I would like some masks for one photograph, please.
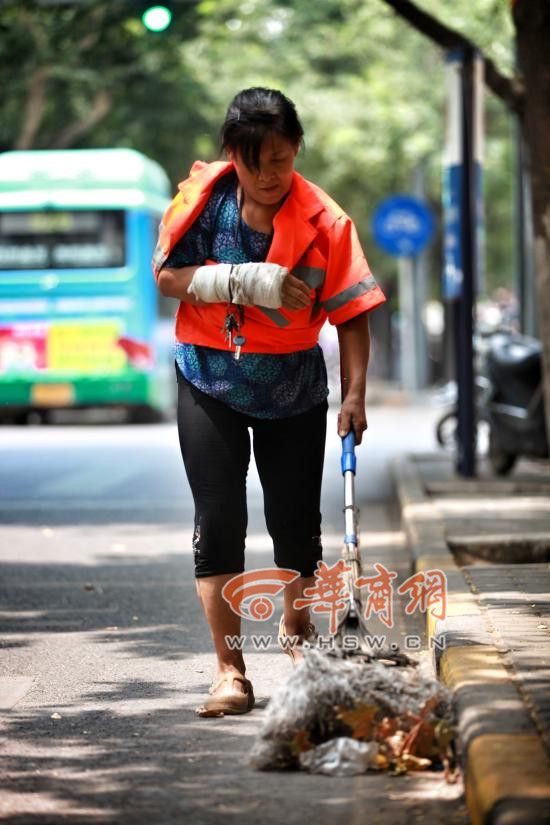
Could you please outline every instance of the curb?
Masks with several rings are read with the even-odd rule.
[[[473,825],[550,825],[550,766],[548,757],[529,711],[518,691],[499,639],[494,632],[468,583],[467,576],[457,564],[447,544],[444,522],[436,506],[424,489],[412,456],[402,456],[395,460],[392,467],[403,524],[415,572],[424,572],[433,569],[443,570],[447,577],[447,610],[444,620],[436,619],[428,609],[426,616],[426,629],[429,646],[433,649],[436,674],[452,692],[458,717],[458,740],[464,775],[466,802]]]

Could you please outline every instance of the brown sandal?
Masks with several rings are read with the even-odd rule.
[[[255,699],[251,682],[242,675],[235,672],[226,672],[221,675],[216,682],[212,684],[208,691],[210,696],[204,700],[204,704],[195,711],[198,716],[218,716],[247,713],[254,707]],[[239,681],[243,684],[244,692],[236,691],[221,694],[216,696],[216,691],[221,687],[224,682],[230,682],[233,686],[233,680]]]
[[[294,664],[296,664],[296,659],[294,653],[295,648],[301,648],[304,641],[313,643],[318,635],[315,625],[309,622],[306,625],[303,633],[292,636],[287,635],[284,620],[284,615],[282,615],[279,622],[278,639],[278,643],[282,650],[290,656]],[[297,637],[297,641],[293,644],[290,640]]]

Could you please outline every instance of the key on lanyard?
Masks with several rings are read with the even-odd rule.
[[[234,355],[235,360],[239,360],[241,352],[241,347],[246,343],[246,339],[243,335],[239,335],[235,336],[234,342],[236,346],[236,349]]]
[[[233,313],[228,313],[225,318],[223,330],[227,342],[228,348],[232,348],[233,333],[239,329],[239,326],[237,322]]]

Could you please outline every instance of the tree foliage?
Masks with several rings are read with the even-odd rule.
[[[369,236],[369,220],[376,203],[388,194],[411,190],[413,171],[420,165],[426,173],[428,199],[439,209],[444,115],[444,69],[440,52],[410,29],[380,0],[181,0],[176,3],[173,25],[163,34],[147,33],[140,21],[141,4],[136,0],[88,0],[60,4],[58,0],[7,0],[0,5],[0,66],[5,92],[0,120],[0,148],[35,147],[133,146],[157,159],[167,170],[175,186],[197,156],[207,160],[218,157],[217,135],[227,104],[238,90],[255,84],[280,88],[295,101],[306,130],[305,149],[299,157],[299,170],[327,190],[355,218],[374,270],[381,276],[393,277],[394,264],[376,250]],[[511,280],[510,185],[510,125],[502,106],[493,100],[489,105],[486,180],[489,284]],[[476,40],[504,72],[512,66],[511,27],[506,0],[424,0],[423,7]]]
[[[329,191],[354,216],[366,245],[371,264],[378,274],[392,276],[395,265],[376,250],[369,235],[369,218],[377,201],[391,193],[410,190],[415,167],[422,166],[427,176],[428,198],[439,211],[445,97],[443,60],[439,49],[422,39],[379,0],[322,0],[313,4],[299,0],[275,4],[269,0],[253,0],[239,4],[232,0],[206,1],[200,5],[200,37],[189,44],[185,54],[202,76],[216,77],[210,91],[221,114],[236,89],[250,85],[274,85],[283,88],[297,104],[306,128],[306,149],[299,161],[300,170]],[[512,280],[510,121],[501,103],[488,99],[488,129],[486,183],[489,207],[486,212],[488,245],[487,264],[487,287]],[[433,0],[425,5],[446,19],[460,20],[466,35],[477,38],[500,69],[507,72],[512,62],[512,28],[505,2],[492,0]],[[439,276],[439,263],[432,268]]]
[[[164,163],[173,156],[173,137],[183,127],[193,137],[208,125],[198,117],[199,102],[205,98],[205,86],[193,80],[178,57],[181,43],[196,35],[197,17],[193,3],[182,5],[172,27],[161,37],[146,30],[140,19],[140,3],[129,0],[79,0],[70,4],[48,0],[31,0],[22,4],[16,0],[8,0],[0,5],[0,69],[4,91],[0,123],[0,147],[4,150],[16,148],[58,148],[126,145],[146,151]]]

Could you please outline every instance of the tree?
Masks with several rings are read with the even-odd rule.
[[[370,217],[377,202],[392,192],[410,191],[414,168],[421,166],[427,177],[427,198],[437,213],[441,203],[441,147],[443,142],[444,70],[437,47],[422,40],[376,0],[246,0],[217,0],[202,3],[198,37],[186,44],[183,58],[198,76],[215,79],[210,88],[210,112],[203,108],[204,117],[214,117],[211,134],[213,138],[228,101],[238,89],[248,85],[271,85],[282,89],[297,103],[306,131],[305,151],[298,156],[299,170],[325,188],[354,217],[374,272],[385,282],[395,278],[395,262],[376,248],[370,233]],[[507,112],[496,99],[491,101],[485,181],[487,194],[487,291],[512,282],[513,237],[508,228],[511,220],[510,131]],[[500,64],[507,67],[512,60],[509,50],[512,27],[505,13],[494,14],[493,0],[470,0],[459,5],[478,9],[470,31],[476,36],[488,29],[492,34],[485,42]],[[440,251],[436,245],[432,251],[432,297],[439,297]],[[216,153],[215,141],[211,140],[211,157]],[[202,149],[209,150],[206,134]],[[449,0],[431,0],[444,6]]]
[[[547,430],[550,434],[550,53],[547,46],[550,41],[550,3],[546,0],[510,0],[515,31],[519,74],[510,76],[503,75],[483,52],[486,84],[520,120],[523,135],[529,154],[529,169],[531,181],[534,233],[534,245],[540,334],[543,350],[543,376]],[[382,0],[415,28],[439,46],[445,49],[474,45],[470,40],[432,15],[410,0]]]
[[[175,176],[178,156],[188,144],[191,159],[193,140],[205,125],[197,103],[208,99],[208,89],[190,72],[185,72],[178,55],[182,43],[196,35],[196,0],[174,3],[173,25],[163,34],[148,32],[140,20],[143,3],[138,0],[75,0],[69,3],[50,0],[29,0],[23,4],[15,0],[1,0],[0,5],[0,75],[3,79],[0,121],[0,149],[55,149],[128,145],[156,157]]]

